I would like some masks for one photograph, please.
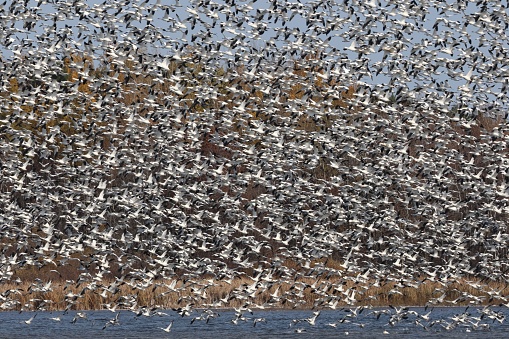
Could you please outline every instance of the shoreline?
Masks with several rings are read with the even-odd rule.
[[[257,283],[247,277],[234,279],[230,282],[205,280],[184,283],[180,280],[162,280],[143,287],[132,283],[111,281],[91,282],[76,284],[58,281],[10,283],[0,283],[0,293],[4,298],[0,307],[0,311],[63,311],[74,310],[79,311],[104,310],[117,311],[124,310],[138,312],[148,309],[166,310],[183,308],[221,310],[237,309],[273,311],[284,310],[334,310],[361,307],[375,308],[400,307],[481,307],[489,305],[504,306],[506,303],[503,296],[509,294],[509,288],[503,283],[492,282],[482,285],[483,289],[475,289],[469,285],[470,280],[443,282],[428,281],[422,282],[416,287],[397,288],[395,282],[390,282],[382,286],[375,286],[368,284],[343,283],[339,278],[320,282],[320,286],[329,288],[343,286],[345,291],[326,295],[313,284],[312,279],[301,278],[292,285],[287,282],[272,283],[267,289],[260,285],[254,291],[250,288]],[[344,296],[351,290],[357,291],[355,301]],[[500,291],[498,297],[489,294],[495,290]]]
[[[278,312],[282,311],[289,312],[311,312],[315,311],[328,312],[332,312],[346,310],[354,310],[358,308],[362,308],[365,310],[378,310],[391,308],[392,305],[380,306],[359,305],[355,306],[342,306],[335,309],[326,308],[322,309],[300,308],[296,309],[292,308],[261,308],[251,307],[250,309],[253,313],[262,311],[263,312]],[[107,309],[95,309],[63,310],[24,310],[20,311],[14,310],[4,310],[0,309],[0,314],[3,313],[13,312],[18,313],[30,313],[47,312],[52,313],[65,312],[103,312],[107,313],[126,312],[136,313],[135,311],[128,309],[117,309],[113,312]],[[476,309],[488,307],[493,308],[491,307],[509,308],[509,305],[495,304],[491,304],[489,305],[457,305],[453,306],[449,305],[438,305],[428,306],[427,310],[431,311],[433,309],[464,309],[468,307],[470,309]],[[234,312],[239,309],[233,307],[217,308],[209,308],[198,307],[191,309],[194,311],[200,313],[205,311],[226,312]],[[399,309],[422,309],[427,306],[411,305],[401,305],[399,306],[392,306]],[[166,309],[158,309],[159,312],[165,312],[169,311],[176,312],[171,308]],[[242,313],[250,313],[247,309],[243,309]]]

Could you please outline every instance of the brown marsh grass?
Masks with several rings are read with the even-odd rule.
[[[69,282],[40,282],[4,283],[0,285],[0,293],[3,297],[1,308],[11,310],[42,310],[53,311],[70,309],[75,310],[102,310],[118,303],[118,309],[129,309],[135,311],[144,306],[151,308],[166,309],[177,308],[191,303],[196,308],[227,308],[240,307],[247,304],[252,308],[258,307],[280,309],[321,309],[354,306],[358,305],[379,307],[391,305],[396,306],[409,305],[413,306],[438,305],[447,306],[480,305],[506,303],[504,296],[509,295],[509,287],[503,283],[492,282],[485,284],[475,283],[466,279],[447,283],[432,281],[419,282],[413,286],[404,286],[400,283],[390,282],[383,285],[373,282],[361,284],[348,280],[337,278],[321,281],[305,277],[297,279],[291,284],[287,282],[272,282],[266,285],[246,277],[242,277],[227,281],[215,281],[211,279],[198,281],[182,281],[160,280],[146,285],[134,282],[120,284],[114,294],[106,289],[115,281],[101,282],[94,281],[78,285]],[[348,299],[353,296],[351,291],[355,291],[354,300]]]

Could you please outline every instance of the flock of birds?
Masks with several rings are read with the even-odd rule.
[[[508,219],[509,177],[507,103],[509,71],[507,6],[499,1],[263,1],[159,1],[107,0],[93,4],[87,1],[29,0],[1,3],[0,62],[0,222],[1,232],[0,283],[22,283],[21,273],[29,270],[37,292],[48,292],[59,278],[105,297],[117,294],[122,283],[139,290],[164,287],[167,293],[178,293],[180,287],[160,281],[177,281],[185,286],[197,286],[195,295],[179,300],[178,314],[191,317],[202,307],[207,288],[242,277],[253,281],[207,307],[199,320],[214,318],[213,309],[228,306],[232,299],[243,303],[233,323],[242,321],[247,310],[258,307],[301,307],[305,289],[314,290],[316,310],[368,302],[366,291],[394,282],[390,294],[369,297],[388,300],[429,282],[441,285],[428,304],[507,304],[509,296],[491,286],[508,283]],[[42,303],[20,305],[18,297],[33,291],[9,289],[0,294],[0,309],[38,309]],[[133,294],[107,306],[152,315],[155,305],[141,305]],[[410,317],[408,309],[388,309],[389,323]],[[67,294],[61,309],[74,309],[82,294]],[[465,284],[472,292],[445,293],[455,283]],[[271,288],[271,298],[260,304],[255,297]],[[320,312],[295,322],[313,325]],[[487,306],[485,319],[504,320]],[[284,284],[292,287],[283,293],[273,289]],[[416,325],[425,320],[428,313],[416,315]],[[465,316],[444,326],[466,322]],[[118,314],[105,327],[118,324]],[[352,308],[347,321],[358,315]]]

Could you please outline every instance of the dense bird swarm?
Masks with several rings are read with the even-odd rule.
[[[240,305],[234,323],[247,319],[243,313],[255,307],[306,307],[322,309],[351,305],[401,304],[426,285],[435,287],[419,304],[499,305],[507,303],[509,164],[507,154],[508,33],[508,11],[502,1],[312,1],[308,2],[168,1],[27,1],[1,3],[0,144],[1,308],[7,310],[79,309],[86,296],[98,299],[97,308],[131,309],[138,315],[157,315],[157,308],[172,307],[182,316],[192,316],[194,309]],[[423,327],[434,326],[427,314],[416,315],[395,307],[374,314],[393,325],[412,316]],[[480,327],[466,311],[461,319],[440,324],[448,330],[460,323]],[[491,306],[484,309],[480,321],[504,320]],[[297,321],[313,327],[320,312]],[[207,293],[219,285],[224,289],[213,298]],[[60,300],[47,297],[58,288],[62,289]],[[176,296],[172,305],[163,301],[170,295]],[[141,291],[153,293],[141,301]],[[121,323],[116,316],[108,326]]]

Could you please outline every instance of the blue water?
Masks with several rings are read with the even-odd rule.
[[[70,323],[76,316],[76,312],[39,312],[29,325],[24,322],[36,314],[32,312],[0,312],[0,337],[5,338],[143,338],[237,338],[241,339],[256,338],[336,338],[340,337],[365,338],[395,337],[406,338],[507,338],[509,331],[508,321],[498,322],[485,316],[481,318],[480,309],[468,308],[469,317],[480,319],[478,324],[489,324],[489,330],[474,328],[471,321],[460,322],[452,329],[445,329],[446,325],[453,322],[452,318],[456,315],[465,313],[465,306],[452,308],[435,308],[430,315],[430,319],[425,321],[412,314],[391,326],[389,323],[390,315],[381,315],[378,320],[373,312],[381,309],[367,309],[356,317],[347,317],[343,323],[337,322],[352,312],[341,310],[323,310],[312,327],[307,321],[294,322],[298,319],[310,319],[313,315],[313,311],[266,310],[254,310],[252,315],[247,312],[243,313],[246,320],[239,320],[236,326],[231,320],[235,318],[235,312],[229,310],[217,311],[218,317],[211,319],[207,323],[203,320],[197,320],[191,325],[191,319],[201,314],[197,309],[189,317],[181,317],[174,311],[165,311],[166,315],[142,316],[137,317],[133,312],[121,310],[118,318],[119,324],[102,329],[108,321],[117,315],[109,311],[86,311],[86,318],[78,318],[74,323]],[[415,323],[416,319],[423,324],[431,324],[434,320],[443,319],[444,323],[435,323],[429,328],[425,329]],[[509,316],[508,308],[493,307],[492,309]],[[267,322],[259,322],[253,327],[254,318],[265,318]],[[426,314],[425,308],[410,308],[421,314]],[[165,328],[174,320],[171,330],[168,334],[161,328]],[[60,321],[51,320],[52,317],[60,317]],[[330,327],[329,323],[338,323],[336,327]],[[297,328],[303,333],[296,333]]]

